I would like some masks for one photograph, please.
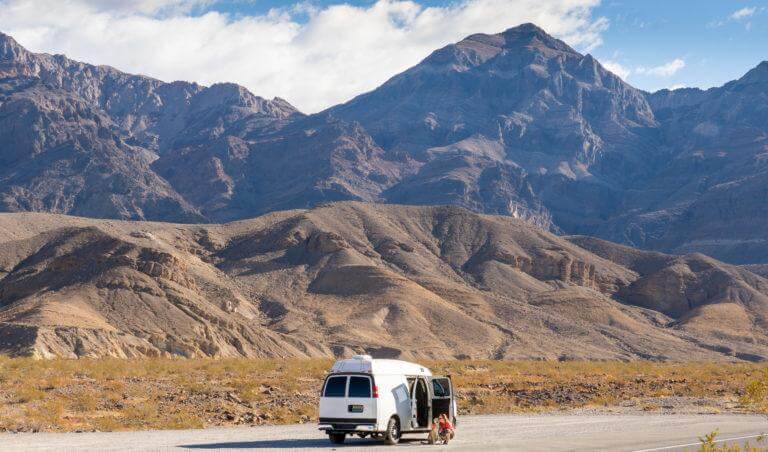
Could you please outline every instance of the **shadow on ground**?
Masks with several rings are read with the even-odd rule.
[[[380,446],[384,444],[382,441],[360,440],[354,440],[341,444],[331,444],[328,439],[276,439],[274,440],[261,440],[234,442],[225,442],[183,445],[178,447],[190,449],[281,449],[302,448],[335,448],[369,446]],[[424,441],[417,439],[402,439],[400,443],[411,444],[419,444]]]

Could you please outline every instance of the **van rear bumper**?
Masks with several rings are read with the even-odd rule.
[[[373,418],[326,418],[320,417],[318,424],[318,429],[328,432],[374,432],[376,428],[377,419]]]

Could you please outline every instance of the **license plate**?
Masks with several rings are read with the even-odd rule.
[[[349,412],[352,413],[363,413],[364,409],[363,405],[349,405],[348,408]]]

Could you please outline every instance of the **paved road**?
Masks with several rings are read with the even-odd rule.
[[[768,432],[768,419],[760,416],[716,415],[565,415],[501,416],[476,416],[460,418],[456,439],[450,443],[448,449],[478,450],[563,451],[583,450],[640,451],[670,451],[697,450],[699,436],[719,428],[719,439],[734,439],[738,442],[753,441],[763,432]],[[221,449],[238,450],[333,450],[324,435],[316,430],[314,425],[293,425],[244,428],[224,428],[200,430],[62,434],[0,434],[0,448],[3,452],[14,451],[94,451],[150,451],[183,450],[189,452]],[[373,451],[390,450],[394,448],[369,440],[354,439],[335,449]],[[422,435],[406,441],[397,447],[441,450],[445,447],[422,445]]]

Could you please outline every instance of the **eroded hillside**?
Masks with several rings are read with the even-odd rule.
[[[57,356],[329,356],[357,352],[422,359],[452,357],[719,360],[761,360],[768,356],[768,339],[764,333],[768,311],[768,279],[700,255],[675,256],[646,252],[583,237],[561,238],[512,217],[479,215],[457,207],[419,207],[349,202],[327,205],[310,210],[285,211],[224,225],[184,225],[106,220],[26,213],[0,215],[0,351],[10,355]]]

